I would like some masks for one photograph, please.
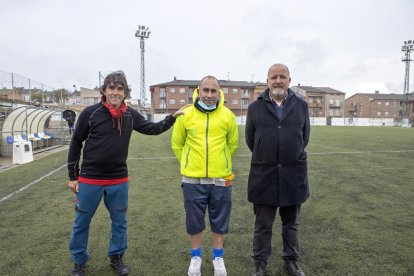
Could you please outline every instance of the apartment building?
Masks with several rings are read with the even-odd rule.
[[[85,106],[87,106],[95,104],[100,102],[101,100],[101,95],[99,90],[92,89],[86,88],[81,87],[80,90],[79,104]]]
[[[200,80],[177,80],[175,77],[173,81],[158,84],[150,86],[151,98],[152,112],[156,114],[165,113],[171,113],[176,111],[183,106],[190,103],[193,103],[193,92],[198,87]],[[225,106],[232,110],[236,116],[246,116],[248,105],[267,87],[267,83],[241,81],[219,80],[220,87],[223,91],[225,100]]]
[[[297,85],[299,86],[293,86],[292,90],[308,102],[309,112],[310,117],[343,117],[344,113],[345,93],[338,90],[333,89],[329,87],[323,87],[303,86]]]
[[[393,118],[397,120],[401,120],[404,113],[405,107],[405,100],[403,94],[380,94],[379,91],[375,91],[375,93],[357,93],[347,99],[345,103],[346,116],[350,117],[371,118]],[[412,93],[408,95],[408,115],[412,122],[414,118],[414,113],[413,109],[414,103],[414,97]]]
[[[15,100],[19,100],[19,101],[23,100],[22,97],[22,89],[17,88],[15,89],[11,89],[3,88],[1,89],[0,90],[0,98],[4,99]]]

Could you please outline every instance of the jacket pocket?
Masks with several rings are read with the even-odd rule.
[[[307,154],[304,150],[299,156],[299,160],[304,161],[308,160],[307,159]]]

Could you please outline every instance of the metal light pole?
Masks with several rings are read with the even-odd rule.
[[[409,90],[410,65],[411,60],[410,55],[413,50],[414,52],[414,40],[407,40],[409,41],[404,41],[404,46],[403,44],[401,51],[405,54],[402,58],[402,62],[405,62],[405,71],[404,92],[404,101],[403,118],[403,122],[405,119],[405,123],[409,124],[410,122],[409,109],[409,102],[408,98]]]
[[[144,60],[145,46],[145,39],[149,38],[150,33],[149,28],[141,25],[139,25],[137,30],[134,36],[140,39],[141,61],[140,82],[140,96],[141,104],[144,105],[145,100],[146,96],[145,87],[145,64]]]
[[[99,84],[99,88],[101,88],[101,84],[102,86],[101,81],[102,80],[104,80],[104,78],[100,71],[99,70],[98,80]]]

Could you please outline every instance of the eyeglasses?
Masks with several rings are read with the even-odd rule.
[[[117,86],[111,85],[107,87],[109,88],[107,89],[112,90],[123,91],[124,89],[124,87],[122,86]]]

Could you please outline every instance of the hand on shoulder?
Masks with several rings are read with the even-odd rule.
[[[177,111],[174,113],[173,114],[173,115],[175,118],[179,116],[184,114],[185,113],[184,110],[189,107],[193,105],[192,104],[188,104],[182,107]]]

